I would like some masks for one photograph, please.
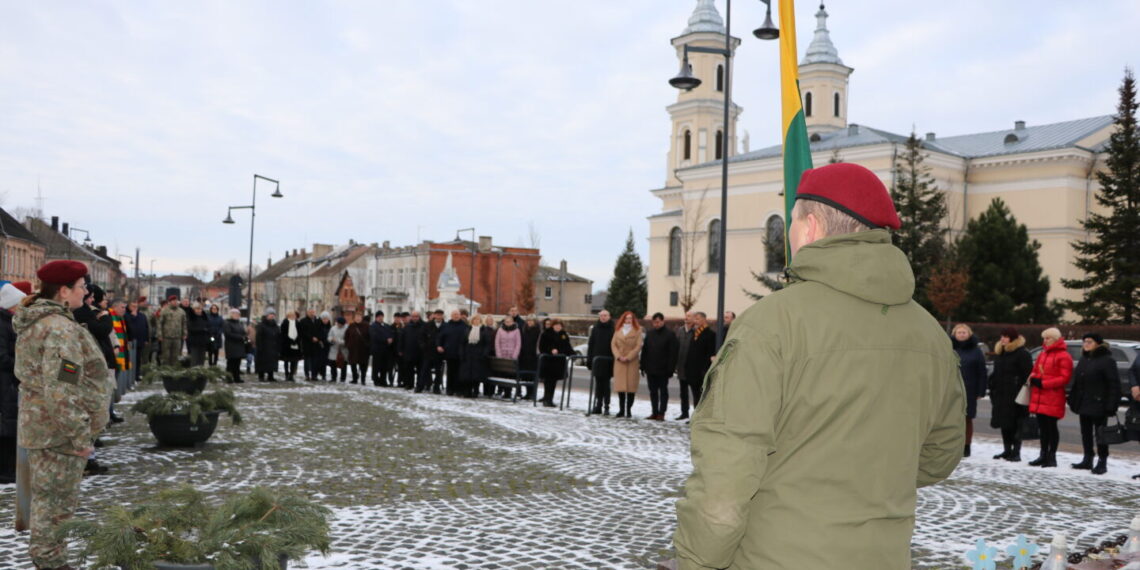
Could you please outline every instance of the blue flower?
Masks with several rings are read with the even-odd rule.
[[[972,570],[995,570],[996,566],[995,558],[997,554],[997,548],[993,547],[987,546],[984,539],[978,539],[975,546],[975,549],[967,552],[966,557],[969,561],[973,563]]]
[[[1013,558],[1013,569],[1028,568],[1031,564],[1031,558],[1040,550],[1037,544],[1028,542],[1027,538],[1023,534],[1019,534],[1016,539],[1016,542],[1006,547],[1006,553]]]

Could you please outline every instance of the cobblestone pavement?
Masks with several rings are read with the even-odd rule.
[[[312,555],[295,568],[646,568],[668,553],[675,522],[673,505],[689,469],[687,424],[583,416],[585,394],[573,394],[573,411],[537,408],[522,402],[471,400],[354,385],[257,383],[238,386],[239,402],[247,423],[232,427],[225,418],[208,444],[200,449],[157,449],[142,417],[128,415],[128,421],[111,428],[99,458],[113,469],[109,475],[84,479],[82,517],[93,517],[110,504],[129,504],[145,494],[184,481],[219,494],[257,484],[305,490],[335,511],[333,555]],[[946,483],[920,491],[913,552],[916,568],[958,568],[976,538],[985,537],[1003,546],[1020,532],[1044,544],[1055,530],[1065,530],[1084,546],[1120,532],[1140,510],[1140,486],[1128,478],[1140,470],[1136,459],[1110,460],[1110,474],[1100,478],[1066,468],[1077,457],[1061,453],[1062,468],[1043,470],[989,459],[999,448],[988,440],[975,440],[974,453]],[[0,486],[0,568],[31,568],[25,556],[26,538],[12,531],[13,485]],[[126,397],[120,411],[155,389],[145,386]],[[634,418],[649,415],[649,403],[641,400],[634,407]],[[1028,444],[1023,454],[1028,459],[1036,454]]]

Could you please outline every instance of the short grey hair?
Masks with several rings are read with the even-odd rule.
[[[235,315],[239,317],[241,316],[241,311],[236,308],[232,308],[228,311],[229,315],[233,316]]]
[[[848,214],[830,206],[814,200],[801,199],[796,201],[793,211],[793,219],[798,220],[803,219],[810,214],[814,216],[823,227],[825,235],[830,236],[871,230],[872,228],[854,218]]]
[[[200,309],[202,308],[202,304],[196,301],[191,303],[191,308],[194,309]]]

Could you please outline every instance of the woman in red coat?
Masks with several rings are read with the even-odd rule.
[[[1040,428],[1041,451],[1039,457],[1028,464],[1032,466],[1056,467],[1056,454],[1059,437],[1057,425],[1058,420],[1064,417],[1066,400],[1065,387],[1071,380],[1073,368],[1073,361],[1066,349],[1066,344],[1058,328],[1049,328],[1042,332],[1043,350],[1038,356],[1033,369],[1031,380],[1031,395],[1029,413],[1036,414]]]

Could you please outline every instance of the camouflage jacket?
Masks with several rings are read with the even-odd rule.
[[[71,311],[58,302],[41,299],[18,311],[12,322],[18,334],[16,346],[15,373],[21,382],[19,404],[18,445],[31,449],[55,449],[63,453],[74,454],[91,447],[95,438],[106,426],[112,389],[102,351],[90,334],[75,321]]]
[[[188,336],[186,313],[182,308],[177,306],[166,306],[158,314],[158,337],[162,339],[182,339]]]

